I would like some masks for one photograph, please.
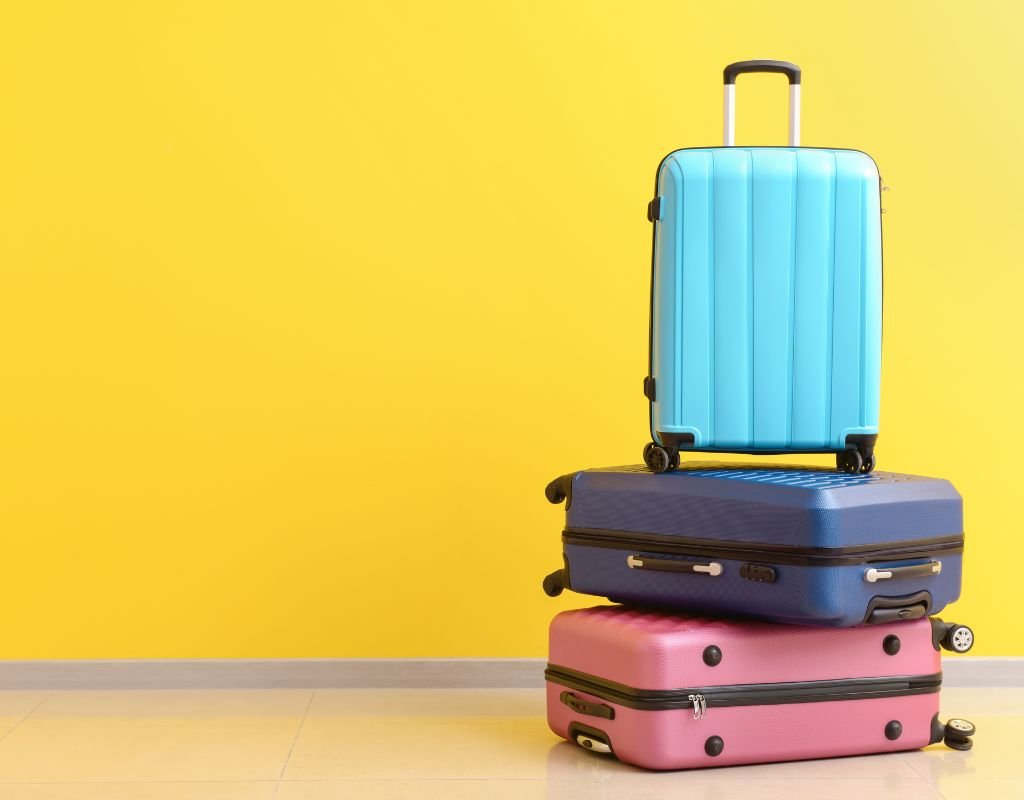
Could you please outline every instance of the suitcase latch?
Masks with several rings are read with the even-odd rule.
[[[772,583],[776,581],[776,571],[772,566],[749,563],[744,563],[740,569],[740,574],[742,578],[753,581]]]

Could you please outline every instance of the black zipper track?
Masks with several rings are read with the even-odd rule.
[[[773,563],[812,566],[842,566],[961,553],[964,547],[963,535],[889,542],[884,546],[866,545],[837,548],[804,548],[793,546],[701,539],[646,533],[598,529],[566,528],[562,535],[562,543],[614,549],[634,549],[646,552],[672,555],[758,561]]]
[[[942,674],[844,679],[815,681],[718,686],[665,690],[640,690],[591,675],[550,664],[545,672],[546,680],[622,706],[640,710],[668,710],[694,707],[691,695],[703,695],[707,708],[806,703],[884,698],[936,693],[941,689]]]

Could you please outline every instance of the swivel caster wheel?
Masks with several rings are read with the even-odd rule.
[[[674,468],[674,465],[678,466],[678,452],[672,455],[663,447],[652,442],[645,446],[643,454],[646,466],[653,472],[659,474],[667,472]]]
[[[836,457],[837,469],[847,474],[857,474],[861,472],[864,462],[860,453],[854,449],[848,449],[838,452]]]
[[[944,744],[949,747],[956,750],[965,751],[972,749],[974,741],[970,738],[977,732],[974,724],[964,719],[955,718],[949,720],[946,724],[944,734]]]
[[[559,477],[549,483],[545,488],[545,495],[547,500],[553,504],[559,504],[566,500],[567,498],[563,477]]]
[[[557,597],[562,593],[565,587],[564,578],[564,571],[560,569],[546,576],[543,580],[542,586],[546,595],[550,597]]]
[[[873,452],[863,458],[863,462],[860,470],[862,474],[870,474],[875,468],[876,462],[876,458]]]
[[[973,647],[974,639],[974,635],[972,629],[966,625],[954,624],[949,627],[941,642],[942,647],[950,651],[961,654],[968,652]]]

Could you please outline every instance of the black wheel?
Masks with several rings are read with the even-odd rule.
[[[550,482],[545,489],[545,494],[546,498],[550,503],[555,504],[561,503],[566,500],[566,495],[563,489],[561,477]]]
[[[858,451],[854,449],[849,449],[838,452],[836,457],[837,469],[848,474],[858,474],[861,470],[863,463],[862,457]]]
[[[963,751],[967,751],[973,748],[973,740],[970,738],[977,732],[974,724],[969,721],[964,719],[955,718],[949,720],[946,724],[944,730],[944,744],[952,749]]]
[[[874,454],[871,453],[864,457],[860,472],[864,474],[869,474],[875,469],[876,459]]]
[[[646,466],[653,472],[658,474],[667,472],[671,466],[671,459],[668,452],[661,446],[652,443],[644,449],[645,462]]]
[[[965,737],[970,737],[976,734],[976,728],[974,724],[967,720],[958,718],[952,718],[946,722],[946,735]]]
[[[673,471],[677,470],[680,464],[680,454],[678,450],[675,450],[671,455],[670,462],[669,471]]]
[[[972,629],[965,625],[954,624],[950,626],[942,640],[941,643],[944,648],[955,653],[966,653],[973,647],[974,639],[974,635]]]
[[[564,588],[563,579],[563,570],[558,570],[544,577],[542,585],[544,592],[550,597],[557,597],[562,593]]]

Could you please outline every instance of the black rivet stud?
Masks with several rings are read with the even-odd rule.
[[[888,723],[885,728],[885,735],[887,739],[893,741],[898,739],[902,734],[902,724],[897,720],[893,720]]]
[[[900,650],[901,646],[901,642],[898,636],[894,635],[887,635],[883,641],[883,649],[885,653],[891,656],[896,655]]]
[[[705,664],[713,667],[718,665],[722,659],[722,652],[719,647],[712,645],[704,649],[702,657]]]
[[[718,736],[711,736],[706,740],[704,748],[707,755],[713,757],[720,755],[724,749],[724,740]]]

